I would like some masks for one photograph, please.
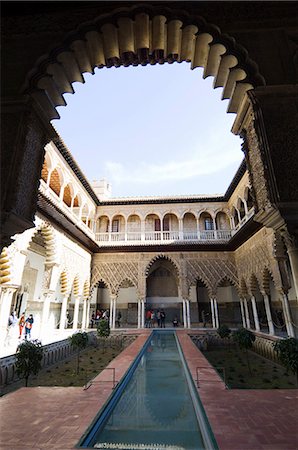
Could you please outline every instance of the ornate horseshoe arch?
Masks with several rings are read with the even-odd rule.
[[[184,11],[170,8],[143,4],[129,8],[116,9],[112,14],[100,16],[89,22],[81,24],[74,32],[68,34],[59,48],[55,48],[48,54],[39,59],[27,78],[24,91],[33,97],[49,120],[60,118],[56,107],[66,105],[63,93],[75,93],[72,86],[73,82],[84,82],[83,74],[86,72],[94,74],[94,68],[161,64],[186,61],[190,63],[191,70],[200,67],[204,68],[203,77],[214,76],[214,88],[223,87],[222,99],[230,99],[227,112],[237,113],[246,92],[265,83],[264,79],[259,73],[257,64],[250,59],[246,50],[231,37],[221,33],[218,27],[206,22],[201,16],[192,16]]]

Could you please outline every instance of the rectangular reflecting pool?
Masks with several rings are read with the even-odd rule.
[[[81,440],[79,444],[80,448],[128,449],[132,450],[137,449],[149,450],[153,449],[186,450],[216,449],[218,448],[181,350],[176,334],[171,331],[154,331],[148,339],[142,350],[111,397]]]

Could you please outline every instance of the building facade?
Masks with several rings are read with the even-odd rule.
[[[271,228],[262,226],[254,221],[255,212],[248,173],[244,160],[225,194],[221,196],[147,197],[119,199],[110,197],[110,187],[105,181],[95,183],[95,190],[99,191],[99,199],[81,172],[59,135],[46,148],[39,189],[39,207],[35,219],[35,227],[15,236],[13,244],[3,249],[1,256],[1,339],[6,339],[8,315],[14,309],[18,316],[24,311],[33,314],[35,319],[35,336],[42,338],[50,332],[62,333],[67,329],[73,330],[90,328],[92,313],[99,309],[109,310],[110,327],[115,330],[119,311],[121,312],[121,327],[145,327],[146,310],[165,311],[167,326],[171,326],[175,317],[184,328],[209,327],[216,328],[223,323],[233,327],[241,326],[272,335],[294,336],[297,311],[297,298],[292,265],[282,237]]]

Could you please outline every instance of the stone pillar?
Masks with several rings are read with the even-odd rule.
[[[141,328],[141,308],[142,310],[141,305],[141,299],[138,299],[138,304],[137,319],[138,317],[137,327],[138,329]]]
[[[75,296],[74,314],[73,319],[73,330],[76,330],[78,327],[78,320],[79,308],[80,296]]]
[[[251,300],[253,312],[255,326],[255,330],[259,332],[260,331],[260,327],[259,322],[257,310],[256,301],[255,297],[252,294],[251,299]]]
[[[141,241],[145,241],[145,221],[143,218],[141,221]]]
[[[8,321],[11,310],[12,299],[15,292],[19,287],[14,285],[2,285],[0,289],[0,345],[2,346],[4,342],[5,338],[7,334]]]
[[[287,250],[289,258],[291,268],[293,279],[294,286],[296,295],[296,299],[298,300],[298,248],[293,246],[292,247],[288,247]]]
[[[40,337],[46,336],[48,332],[48,325],[50,309],[50,306],[52,298],[55,292],[50,290],[43,292],[43,306],[41,318],[40,331]]]
[[[83,331],[86,327],[86,316],[87,304],[87,300],[85,297],[83,300],[83,305],[82,322],[81,328]]]
[[[1,169],[1,199],[0,224],[1,234],[0,245],[1,249],[12,242],[11,236],[24,231],[29,228],[34,227],[34,218],[37,206],[37,198],[39,183],[44,156],[44,146],[50,141],[49,130],[44,124],[41,112],[37,110],[35,102],[26,95],[17,98],[9,97],[2,101],[1,108],[2,131],[1,140],[3,155]]]
[[[85,328],[88,329],[90,324],[90,306],[91,300],[89,297],[87,300],[86,318]]]
[[[60,321],[59,328],[60,330],[64,330],[65,329],[66,321],[67,306],[68,294],[64,296],[62,300],[61,310],[60,317]]]
[[[282,299],[283,311],[285,319],[286,328],[288,336],[291,337],[295,337],[295,334],[292,322],[291,314],[289,304],[288,296],[286,293],[282,293]]]
[[[183,238],[183,219],[179,218],[179,240],[181,240],[182,242]]]
[[[115,329],[116,313],[116,297],[117,299],[116,295],[113,299],[113,312],[112,327],[113,331]]]
[[[217,299],[215,298],[213,299],[214,303],[214,307],[215,323],[215,328],[219,328],[219,323],[218,306]]]
[[[246,321],[244,307],[244,300],[242,299],[240,299],[240,303],[241,315],[242,320],[243,328],[246,328]]]
[[[215,328],[216,328],[215,312],[214,309],[214,302],[213,298],[210,298],[211,309],[212,323],[212,327]]]
[[[185,300],[186,308],[186,320],[187,328],[191,328],[190,315],[190,302],[189,300]]]
[[[144,328],[145,324],[145,300],[143,299],[141,299],[141,328]]]
[[[183,298],[182,303],[183,301],[183,322],[184,328],[187,328],[187,322],[186,307],[186,302]]]
[[[266,293],[262,293],[264,300],[265,308],[267,319],[269,329],[269,333],[270,335],[274,335],[275,334],[274,329],[274,327],[272,319],[270,304],[268,295]]]
[[[112,329],[113,323],[113,296],[111,296],[110,299],[109,317],[109,325],[110,329]]]
[[[249,315],[248,302],[246,298],[245,297],[243,301],[244,303],[244,307],[246,323],[246,327],[249,329],[251,328],[250,319]]]

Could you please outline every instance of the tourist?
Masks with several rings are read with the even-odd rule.
[[[145,317],[145,326],[146,328],[150,328],[151,326],[151,311],[149,308],[146,312]]]
[[[172,322],[174,327],[178,327],[179,324],[177,316],[175,316]]]
[[[154,310],[152,310],[151,313],[151,327],[154,328],[155,326],[155,322],[156,316]]]
[[[95,313],[93,310],[91,317],[91,328],[95,327],[94,326],[95,320]]]
[[[26,318],[25,325],[25,338],[26,340],[31,339],[31,332],[34,320],[32,315],[31,313],[27,319]]]
[[[161,328],[165,328],[165,321],[166,315],[164,311],[165,310],[161,310],[160,313],[160,318]]]
[[[23,331],[25,324],[25,312],[23,312],[20,317],[18,324],[19,324],[19,339],[21,339]]]
[[[116,324],[120,329],[120,324],[122,316],[121,311],[119,311],[117,315]]]
[[[161,314],[159,309],[157,312],[157,324],[159,328],[161,325]]]

